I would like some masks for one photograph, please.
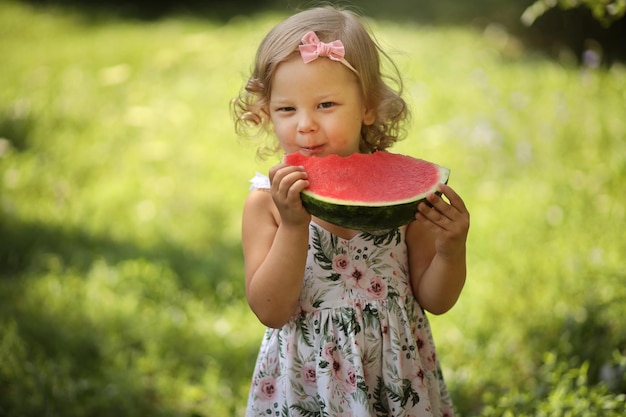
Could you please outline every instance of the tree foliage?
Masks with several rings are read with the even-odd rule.
[[[624,15],[626,11],[626,0],[537,0],[525,10],[521,17],[523,23],[528,26],[532,25],[535,21],[549,10],[558,7],[565,10],[582,7],[586,7],[591,11],[594,18],[607,27],[616,21],[621,19]]]

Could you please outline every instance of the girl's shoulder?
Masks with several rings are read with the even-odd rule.
[[[271,219],[275,224],[279,217],[277,209],[273,201],[270,191],[270,182],[268,177],[258,173],[250,181],[251,184],[249,193],[244,204],[243,215],[245,220],[255,222],[262,221],[262,219]]]

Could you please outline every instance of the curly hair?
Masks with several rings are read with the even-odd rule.
[[[271,30],[262,41],[257,51],[251,76],[240,93],[231,103],[236,132],[243,136],[255,136],[270,132],[270,119],[268,107],[271,92],[273,76],[278,65],[298,53],[298,47],[304,34],[313,30],[322,42],[328,42],[338,39],[343,42],[345,49],[345,59],[358,71],[361,90],[367,107],[374,109],[376,118],[372,125],[362,125],[361,134],[360,152],[369,153],[389,148],[404,135],[404,125],[410,114],[406,103],[402,96],[403,83],[397,67],[390,57],[384,52],[356,13],[332,6],[309,9],[293,15],[280,23]],[[258,154],[262,157],[277,153],[280,147],[278,142],[258,148]],[[391,74],[383,75],[381,57],[390,64]]]

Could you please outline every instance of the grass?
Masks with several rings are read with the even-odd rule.
[[[237,17],[227,24],[178,17],[143,24],[129,20],[93,20],[55,8],[40,9],[13,2],[0,3],[0,208],[0,416],[222,416],[243,414],[250,375],[263,329],[245,304],[239,236],[240,209],[247,193],[247,180],[257,171],[266,171],[273,161],[255,161],[255,144],[235,137],[227,106],[242,84],[260,38],[281,16]],[[458,27],[429,27],[378,21],[372,25],[401,68],[414,115],[409,133],[393,150],[433,160],[452,169],[451,183],[464,197],[472,213],[468,283],[459,303],[450,313],[432,320],[445,374],[460,413],[465,416],[528,415],[618,415],[624,408],[626,353],[624,242],[626,158],[626,69],[619,64],[602,71],[547,60],[525,49],[496,25],[482,32]]]

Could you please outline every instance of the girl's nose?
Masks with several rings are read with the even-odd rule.
[[[318,128],[317,124],[314,117],[308,112],[302,112],[298,121],[298,133],[306,133],[315,132]]]

